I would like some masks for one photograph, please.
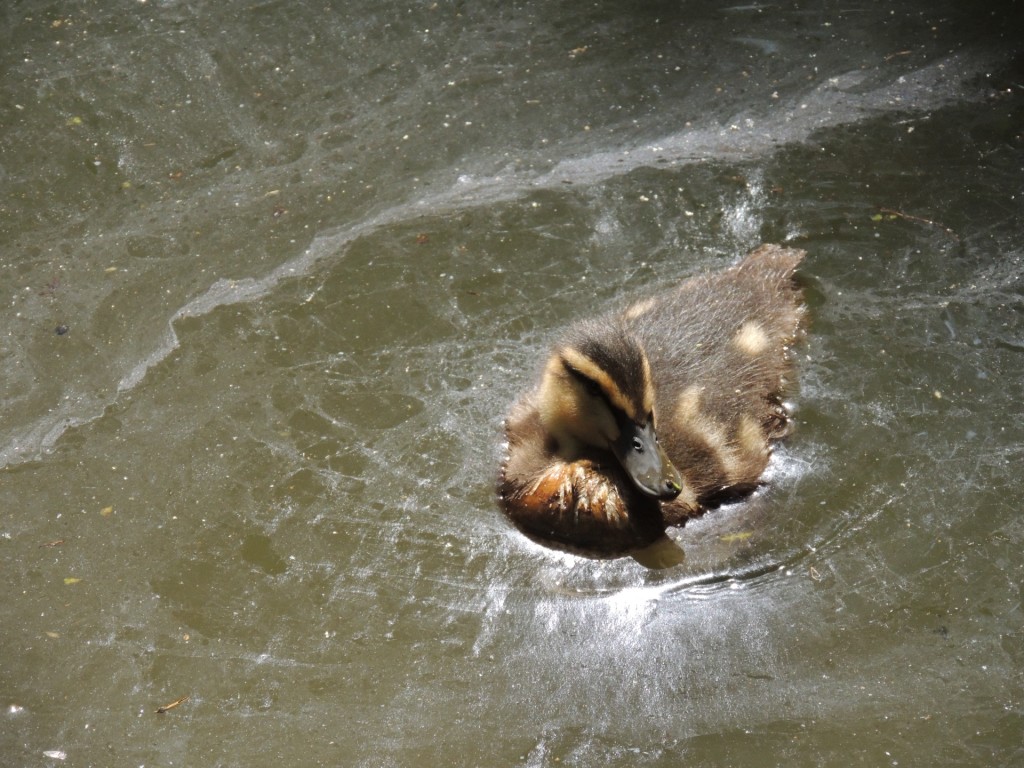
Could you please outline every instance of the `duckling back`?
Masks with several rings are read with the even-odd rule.
[[[804,312],[801,293],[792,277],[805,252],[799,250],[764,244],[733,268],[688,279],[676,289],[630,306],[622,315],[627,326],[641,342],[649,358],[656,398],[659,438],[686,482],[680,498],[662,507],[667,522],[680,522],[719,502],[754,490],[768,462],[771,442],[785,436],[789,421],[782,399],[791,385],[792,365],[789,348],[799,338]]]

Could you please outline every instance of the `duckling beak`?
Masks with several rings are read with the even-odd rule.
[[[677,497],[682,489],[682,477],[658,442],[653,423],[649,422],[643,426],[638,425],[631,421],[622,418],[619,438],[612,444],[612,450],[629,476],[641,491],[662,501],[668,501]]]

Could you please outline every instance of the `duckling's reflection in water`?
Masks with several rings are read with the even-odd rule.
[[[788,433],[789,417],[782,400],[792,383],[791,347],[802,331],[804,305],[793,275],[804,251],[764,244],[731,269],[689,278],[677,287],[634,303],[623,311],[572,325],[554,346],[537,386],[518,400],[506,421],[507,454],[501,469],[498,490],[500,506],[521,531],[544,544],[598,558],[631,554],[648,567],[665,567],[681,562],[682,552],[665,534],[667,526],[680,526],[714,506],[744,496],[756,488],[769,460],[772,443]]]

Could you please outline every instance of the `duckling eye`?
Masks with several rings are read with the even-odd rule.
[[[584,387],[589,395],[596,398],[602,397],[602,391],[599,385],[595,382],[589,379],[584,379]]]

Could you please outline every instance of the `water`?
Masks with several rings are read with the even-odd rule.
[[[19,3],[2,10],[0,125],[0,343],[4,396],[0,421],[0,564],[8,589],[0,620],[0,753],[9,765],[808,765],[1015,764],[1023,761],[1022,483],[1024,79],[1018,5],[793,5],[494,3],[149,3]],[[802,354],[797,433],[774,458],[766,490],[677,532],[688,560],[670,571],[649,571],[629,559],[595,563],[528,543],[502,520],[492,499],[502,416],[562,324],[732,259],[763,240],[801,246],[813,329]]]

